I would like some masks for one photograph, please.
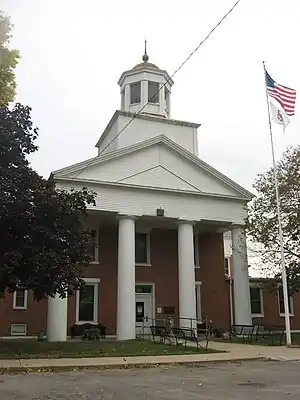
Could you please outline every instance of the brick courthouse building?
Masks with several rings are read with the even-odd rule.
[[[249,192],[198,158],[198,132],[200,124],[171,119],[171,89],[173,82],[167,72],[148,62],[148,57],[145,53],[142,63],[123,73],[119,80],[121,99],[121,108],[115,112],[97,143],[98,157],[56,171],[52,174],[58,188],[81,188],[85,186],[97,193],[96,206],[90,208],[86,224],[93,230],[94,238],[93,255],[95,261],[82,269],[87,288],[66,299],[52,298],[39,302],[34,302],[31,293],[21,290],[0,299],[0,335],[36,335],[42,328],[47,328],[48,341],[64,341],[72,325],[88,323],[105,325],[108,334],[116,335],[118,339],[133,339],[140,328],[144,316],[150,317],[147,323],[151,324],[151,319],[167,317],[180,318],[180,325],[191,324],[186,318],[200,319],[206,317],[212,320],[213,326],[228,329],[231,323],[250,324],[252,320],[247,257],[244,231],[245,205],[253,196]],[[224,271],[225,256],[223,234],[231,230],[232,250],[232,281]]]

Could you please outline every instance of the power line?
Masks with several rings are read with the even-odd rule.
[[[242,0],[237,0],[236,2],[229,10],[219,21],[210,31],[207,35],[188,56],[173,73],[163,85],[154,93],[153,97],[155,97],[172,79],[182,68],[198,50],[208,39],[212,34],[222,23],[233,11],[240,2]],[[75,179],[92,164],[92,162],[96,160],[126,129],[141,113],[145,108],[151,101],[151,98],[137,113],[133,115],[131,119],[125,125],[112,139],[98,154],[98,155],[91,159],[86,166],[85,166],[80,170],[78,172],[72,179]],[[63,189],[68,185],[65,184],[62,189]]]

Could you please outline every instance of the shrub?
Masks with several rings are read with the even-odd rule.
[[[84,334],[83,332],[82,339],[85,340],[99,340],[101,336],[100,329],[96,327],[93,327],[85,329]]]

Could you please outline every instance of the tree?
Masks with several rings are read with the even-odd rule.
[[[37,300],[58,293],[63,297],[67,291],[70,293],[84,285],[81,275],[81,266],[89,263],[91,259],[89,248],[91,237],[90,232],[84,229],[82,223],[84,218],[87,214],[87,204],[94,204],[94,194],[86,189],[68,192],[64,190],[58,190],[51,179],[45,180],[34,171],[25,156],[37,150],[35,143],[38,131],[32,124],[29,107],[18,104],[11,110],[7,107],[0,107],[0,293],[4,294],[5,290],[14,291],[17,286],[32,290]]]
[[[290,292],[300,291],[300,146],[292,148],[290,148],[284,153],[280,161],[276,166],[277,170],[278,182],[280,197],[281,215],[284,240],[284,249],[288,281]],[[271,268],[272,274],[276,282],[280,277],[280,247],[278,231],[277,206],[275,192],[273,168],[263,175],[259,175],[254,185],[257,192],[256,198],[250,203],[247,224],[247,229],[249,238],[263,246],[262,256],[262,260],[267,267]]]
[[[11,38],[10,32],[12,27],[9,18],[3,14],[0,10],[0,106],[3,106],[14,100],[16,87],[14,71],[19,59],[19,54],[17,50],[9,49],[7,46]]]

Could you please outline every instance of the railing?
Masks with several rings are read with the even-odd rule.
[[[183,328],[189,328],[194,329],[196,334],[200,324],[202,329],[207,331],[211,328],[212,321],[207,318],[199,319],[190,318],[176,317],[166,317],[152,318],[147,316],[143,317],[142,326],[136,327],[141,329],[139,335],[142,337],[150,336],[151,334],[149,326],[164,326],[168,328],[176,327]]]

